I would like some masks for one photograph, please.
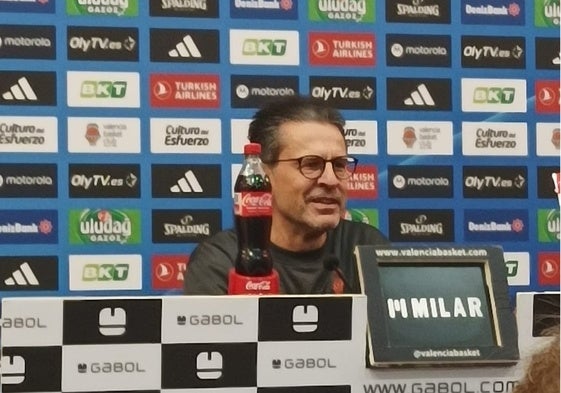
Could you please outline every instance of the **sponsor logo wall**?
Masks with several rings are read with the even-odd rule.
[[[30,1],[2,0],[0,4],[0,296],[57,295],[143,295],[179,293],[191,252],[201,240],[232,224],[232,182],[240,165],[247,126],[255,109],[265,101],[284,95],[307,94],[340,109],[347,120],[346,139],[349,152],[359,158],[359,167],[351,180],[346,218],[377,226],[394,242],[493,243],[504,247],[511,292],[559,290],[560,189],[559,0],[402,0],[345,0],[189,1],[145,0],[112,1],[52,0]]]

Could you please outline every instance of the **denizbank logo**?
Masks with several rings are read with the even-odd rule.
[[[139,244],[141,239],[140,228],[140,211],[131,209],[90,209],[78,210],[74,209],[69,211],[69,238],[70,244]]]
[[[375,2],[366,0],[308,0],[309,19],[312,21],[327,22],[346,22],[369,23],[373,23],[375,19]]]
[[[559,28],[560,24],[560,19],[561,9],[559,0],[535,0],[534,5],[534,20],[535,26],[540,27],[554,27]]]
[[[139,73],[133,72],[93,72],[67,71],[67,103],[69,107],[115,107],[136,108],[140,107],[140,98]]]
[[[462,24],[478,24],[501,25],[523,25],[525,18],[525,1],[515,0],[467,0],[462,2]]]
[[[560,209],[538,209],[538,242],[552,243],[551,242],[559,243],[561,238],[560,233]]]
[[[69,255],[69,288],[71,291],[82,290],[130,290],[141,289],[142,285],[142,260],[141,255],[132,254],[130,255]]]
[[[528,215],[528,210],[518,209],[466,209],[464,215],[464,240],[473,241],[528,241],[528,224],[529,220]]]
[[[66,8],[67,14],[72,15],[104,16],[121,16],[131,17],[138,16],[138,0],[66,0]]]
[[[58,212],[55,210],[0,210],[0,244],[54,244],[58,243]]]
[[[298,31],[278,30],[244,30],[230,29],[230,60],[231,64],[258,65],[299,65],[299,35]]]

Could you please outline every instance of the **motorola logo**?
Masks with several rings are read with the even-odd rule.
[[[232,107],[237,108],[250,108],[259,107],[264,101],[274,99],[279,97],[296,95],[299,91],[299,78],[296,76],[273,76],[245,75],[231,75],[231,97]]]
[[[444,35],[414,35],[388,34],[386,40],[386,61],[389,66],[410,66],[447,67],[451,67],[451,37]]]
[[[388,166],[388,186],[389,196],[393,198],[453,198],[453,171],[452,166],[408,166],[400,165],[398,166]]]
[[[7,58],[30,59],[55,59],[56,55],[55,26],[36,26],[28,25],[24,26],[18,25],[0,25],[0,58]]]

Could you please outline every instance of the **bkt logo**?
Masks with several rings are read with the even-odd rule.
[[[196,362],[196,374],[199,379],[204,380],[213,380],[218,379],[222,376],[223,360],[222,354],[219,352],[213,351],[211,352],[201,352],[197,355]]]
[[[286,52],[287,44],[287,40],[283,39],[247,39],[243,43],[242,52],[244,55],[275,56],[283,56]]]
[[[479,87],[474,90],[473,98],[473,102],[479,104],[483,104],[487,103],[492,104],[510,104],[514,102],[515,96],[515,89],[508,87],[503,88],[499,87]]]
[[[107,336],[119,336],[124,334],[126,330],[126,318],[127,320],[126,311],[122,308],[118,307],[112,308],[107,307],[100,310],[98,318],[99,325],[98,326],[98,330],[102,335]]]
[[[83,281],[126,281],[128,277],[129,269],[129,264],[86,264],[83,269],[82,278]]]
[[[84,81],[81,86],[80,95],[83,98],[122,98],[126,96],[127,82],[119,81]]]

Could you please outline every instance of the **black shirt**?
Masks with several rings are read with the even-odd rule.
[[[326,294],[333,293],[332,288],[333,272],[327,270],[324,266],[324,261],[327,256],[334,255],[339,261],[339,266],[347,279],[351,282],[353,287],[350,292],[358,292],[358,279],[355,262],[354,249],[356,245],[370,245],[385,244],[389,242],[382,233],[374,227],[363,223],[341,220],[337,227],[332,230],[328,231],[325,245],[319,249],[305,252],[291,252],[271,244],[271,253],[275,270],[280,274],[280,294]],[[228,282],[228,272],[234,265],[238,249],[236,233],[231,229],[220,232],[201,243],[193,252],[188,263],[184,284],[184,293],[188,295],[222,295],[227,294]]]

